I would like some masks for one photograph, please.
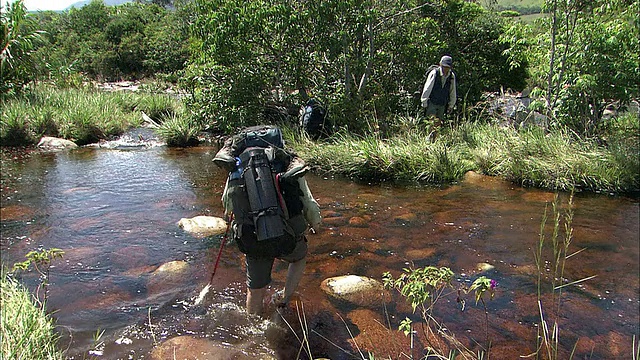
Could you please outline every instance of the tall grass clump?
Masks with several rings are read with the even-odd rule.
[[[29,110],[25,103],[11,103],[9,104],[4,104],[0,113],[0,144],[3,146],[14,146],[33,143],[34,139],[31,135],[28,118],[29,118],[28,112]]]
[[[142,111],[158,122],[183,112],[183,106],[180,100],[165,94],[138,93],[121,91],[117,92],[108,92],[89,87],[58,89],[44,84],[35,87],[30,93],[3,101],[0,116],[0,140],[2,145],[27,145],[36,143],[43,136],[58,136],[74,141],[80,145],[88,144],[120,135],[130,128],[139,126],[143,123]]]
[[[633,114],[619,118],[612,122],[601,139],[584,138],[564,128],[548,130],[536,126],[522,129],[479,121],[464,121],[460,124],[444,126],[435,141],[430,140],[428,126],[404,119],[384,134],[374,129],[362,136],[340,131],[326,139],[314,142],[303,133],[295,131],[286,132],[284,136],[291,140],[290,146],[318,170],[366,181],[391,181],[400,183],[445,184],[460,180],[467,171],[474,170],[487,175],[498,176],[523,186],[529,186],[561,191],[578,190],[619,193],[638,191],[640,187],[640,134],[638,122]]]
[[[201,129],[200,125],[195,122],[192,118],[179,114],[173,114],[164,120],[156,131],[160,137],[160,138],[164,140],[168,146],[175,146],[179,147],[186,146],[192,146],[198,144],[198,135]]]
[[[630,114],[632,113],[615,118],[609,122],[608,126],[603,136],[603,140],[612,157],[613,161],[619,166],[620,178],[623,184],[627,183],[633,186],[637,189],[640,187],[640,160],[640,122],[638,118],[638,114]]]
[[[574,133],[561,129],[549,132],[537,127],[519,130],[511,128],[488,125],[470,125],[462,130],[463,137],[468,141],[470,154],[479,171],[489,175],[499,176],[524,186],[531,186],[555,190],[568,191],[572,189],[593,191],[622,192],[637,189],[640,185],[638,178],[638,152],[628,145],[619,148],[603,146],[591,139],[581,138]],[[628,135],[620,138],[629,139]]]
[[[472,169],[472,164],[466,160],[463,149],[457,146],[449,146],[443,141],[430,142],[428,135],[424,131],[416,130],[410,130],[385,138],[376,133],[364,135],[356,135],[342,132],[323,142],[313,142],[303,135],[293,137],[291,145],[296,152],[322,171],[367,181],[392,181],[404,183],[411,182],[434,184],[446,183],[458,180],[463,176],[465,172]]]
[[[37,304],[27,289],[17,281],[9,276],[3,268],[0,281],[0,304],[1,312],[0,330],[2,359],[10,360],[15,359],[45,359],[49,360],[64,359],[63,354],[56,347],[58,337],[55,333],[52,320],[46,313],[43,304]]]
[[[138,93],[136,96],[135,110],[141,111],[147,114],[151,118],[160,122],[167,118],[171,118],[175,116],[184,113],[182,102],[177,97],[166,94],[146,93]]]

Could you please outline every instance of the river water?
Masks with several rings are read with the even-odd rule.
[[[217,149],[210,146],[181,149],[142,146],[125,149],[84,148],[63,152],[2,151],[1,235],[0,244],[2,263],[9,266],[34,249],[60,248],[66,253],[52,264],[46,305],[55,319],[68,358],[136,359],[173,357],[158,350],[164,344],[196,352],[206,348],[207,357],[237,359],[267,357],[287,359],[325,356],[332,359],[361,358],[371,351],[381,358],[418,358],[425,348],[424,329],[417,325],[414,341],[397,331],[398,322],[408,316],[418,325],[421,319],[396,293],[380,306],[360,308],[331,300],[320,289],[320,283],[328,277],[353,274],[381,280],[384,271],[397,276],[407,267],[448,266],[456,275],[454,287],[467,286],[481,274],[498,281],[494,299],[485,298],[488,312],[469,294],[462,312],[455,289],[444,293],[433,313],[466,346],[476,353],[490,341],[490,358],[513,359],[535,352],[540,320],[537,300],[541,297],[546,320],[558,319],[560,332],[558,349],[562,359],[575,347],[576,359],[631,359],[633,337],[638,338],[640,297],[639,199],[601,194],[576,194],[573,203],[573,237],[568,252],[584,250],[568,259],[564,270],[564,284],[596,275],[592,279],[562,288],[559,313],[553,304],[548,284],[537,297],[537,270],[534,258],[545,208],[552,219],[553,192],[522,188],[498,179],[470,174],[463,182],[440,188],[391,186],[386,184],[365,184],[318,174],[308,174],[309,185],[322,210],[324,224],[315,235],[310,233],[308,265],[297,296],[297,307],[286,310],[293,330],[244,314],[244,262],[233,244],[226,245],[206,305],[194,306],[193,301],[209,279],[222,237],[195,238],[176,226],[181,218],[202,215],[222,216],[221,197],[225,176],[211,161]],[[277,262],[269,295],[283,286],[286,269]],[[35,293],[39,281],[35,272],[22,273],[21,280]],[[178,276],[157,271],[165,263],[183,265]],[[554,273],[551,262],[544,265],[544,285]],[[569,194],[559,194],[563,213],[567,208]],[[550,220],[544,232],[550,241],[553,225]],[[299,346],[306,336],[310,346]],[[544,259],[553,257],[547,248]]]

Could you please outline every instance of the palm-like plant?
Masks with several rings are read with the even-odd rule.
[[[35,48],[36,43],[40,41],[43,31],[37,29],[36,23],[29,15],[24,4],[23,0],[19,0],[11,4],[7,4],[7,9],[0,11],[0,99],[11,93],[19,93],[27,84],[36,79],[37,74],[34,60],[31,55]]]

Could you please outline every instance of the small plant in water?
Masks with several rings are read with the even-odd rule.
[[[466,294],[473,293],[476,303],[481,302],[485,310],[487,347],[476,354],[467,348],[440,322],[434,316],[434,307],[437,302],[446,295],[445,292],[454,288],[452,283],[454,274],[449,268],[428,266],[424,268],[414,269],[403,269],[404,273],[395,279],[389,272],[383,273],[383,283],[386,288],[397,290],[412,306],[413,311],[419,310],[422,320],[421,324],[425,337],[428,353],[426,358],[455,359],[459,357],[466,359],[488,359],[490,344],[488,337],[488,312],[486,307],[485,298],[487,293],[492,299],[498,284],[495,280],[482,276],[475,280],[468,289],[458,289],[458,295],[457,302],[461,304],[464,311],[465,301],[461,296],[462,292]],[[400,322],[398,329],[407,336],[411,335],[412,353],[413,349],[414,324],[411,319],[406,318]],[[445,348],[440,340],[444,340],[449,344],[449,348]]]
[[[453,287],[451,283],[454,274],[449,268],[429,266],[421,269],[403,269],[404,273],[395,280],[389,272],[383,273],[383,283],[385,287],[398,290],[410,303],[414,312],[418,308],[424,312],[432,313],[433,307],[446,289]]]
[[[423,321],[419,323],[425,335],[425,340],[428,345],[429,354],[442,358],[448,350],[442,348],[436,339],[444,337],[456,347],[464,347],[453,336],[447,334],[447,329],[434,316],[434,306],[443,296],[446,289],[453,289],[452,281],[454,274],[449,268],[429,266],[424,268],[412,269],[403,269],[403,273],[396,279],[388,272],[383,273],[383,283],[386,288],[397,290],[411,305],[414,312],[418,309]],[[406,318],[399,324],[399,329],[407,336],[411,336],[411,351],[413,354],[413,347],[414,325],[412,319]]]
[[[485,314],[485,339],[486,345],[485,349],[488,359],[490,354],[491,343],[489,339],[488,332],[489,321],[488,310],[484,298],[485,294],[489,293],[491,299],[493,299],[498,284],[496,280],[481,276],[475,280],[466,292],[467,293],[473,292],[475,297],[475,301],[476,305],[481,301]],[[462,304],[463,311],[465,306],[465,301],[459,297],[458,297],[457,301]]]
[[[104,354],[105,342],[102,340],[105,330],[103,330],[97,329],[93,336],[91,348],[88,353],[93,357],[98,357],[103,355]]]
[[[34,268],[40,275],[40,284],[36,291],[36,298],[39,298],[39,291],[41,287],[44,289],[44,293],[43,297],[44,303],[46,303],[49,281],[49,274],[51,263],[54,259],[63,257],[65,251],[55,248],[50,249],[43,249],[29,252],[25,255],[26,261],[15,263],[12,270],[12,274],[21,271],[27,271],[32,264]]]

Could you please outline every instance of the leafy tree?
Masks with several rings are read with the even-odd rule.
[[[174,12],[168,12],[162,20],[147,24],[144,31],[145,55],[142,64],[146,72],[150,74],[161,73],[169,74],[183,70],[188,59],[189,49],[188,33],[184,27],[180,26],[181,20],[178,13]]]
[[[545,101],[535,104],[539,109],[544,110],[560,125],[566,125],[581,134],[589,136],[596,135],[603,125],[602,114],[608,104],[616,103],[624,107],[631,99],[639,97],[640,71],[640,23],[639,19],[640,3],[632,0],[567,2],[555,0],[546,0],[544,10],[549,14],[532,27],[522,24],[516,24],[506,33],[510,47],[507,52],[512,63],[519,63],[524,60],[530,64],[530,82],[535,94]]]
[[[186,36],[178,22],[182,20],[172,16],[169,11],[158,5],[141,3],[127,3],[113,7],[106,6],[101,0],[94,0],[89,4],[79,9],[73,8],[67,13],[62,13],[57,21],[59,29],[51,40],[51,59],[78,59],[74,66],[80,71],[92,77],[113,80],[124,78],[137,78],[160,72],[169,72],[174,71],[180,67],[174,64],[169,71],[163,68],[168,62],[167,58],[175,55],[179,64],[185,61]],[[167,51],[170,41],[178,42],[180,51]]]
[[[33,17],[29,16],[22,0],[18,0],[12,4],[8,4],[6,11],[0,7],[0,97],[3,98],[10,94],[20,93],[27,84],[37,79],[37,72],[36,61],[32,55],[39,41],[41,41],[42,31],[38,29],[37,25]]]
[[[60,50],[69,58],[79,60],[79,70],[84,72],[91,76],[104,76],[109,77],[114,66],[116,56],[112,51],[108,44],[104,30],[109,22],[109,8],[100,0],[92,0],[90,3],[80,8],[72,8],[62,19],[63,28],[57,41]]]
[[[446,51],[459,60],[459,75],[473,74],[469,82],[461,82],[461,93],[477,99],[481,91],[499,87],[501,81],[506,81],[508,86],[520,86],[521,82],[513,81],[521,67],[510,69],[502,52],[506,47],[498,42],[503,26],[501,19],[486,12],[479,5],[460,0],[427,2],[419,1],[398,2],[379,0],[332,0],[313,2],[263,0],[259,1],[197,0],[192,30],[194,36],[194,58],[190,66],[185,83],[192,93],[191,107],[196,115],[215,127],[225,130],[258,122],[271,114],[264,109],[276,108],[286,116],[287,109],[298,106],[311,94],[327,102],[332,119],[341,127],[354,131],[367,131],[371,121],[382,122],[406,107],[412,93],[423,87],[425,70]]]

